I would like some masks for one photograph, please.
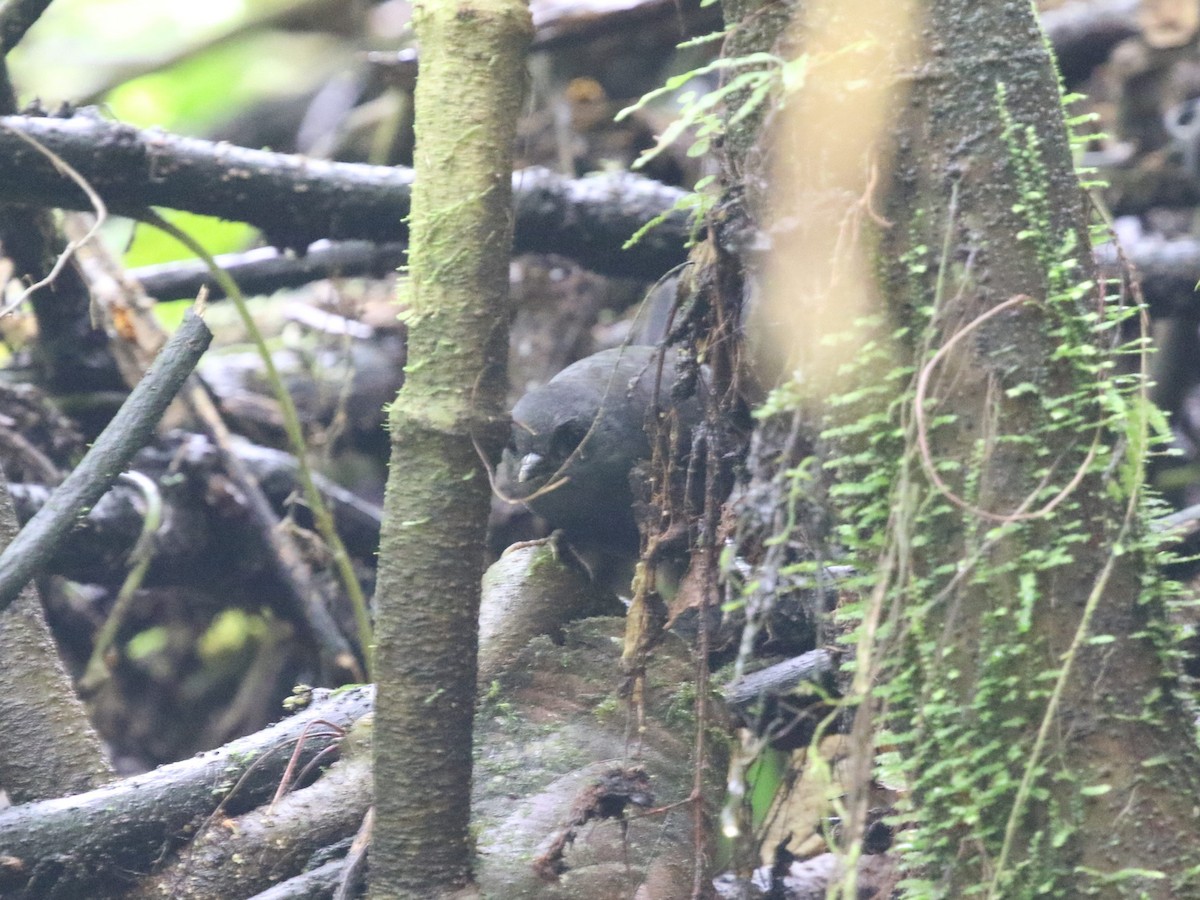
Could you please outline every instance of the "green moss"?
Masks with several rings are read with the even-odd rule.
[[[1073,667],[1084,649],[1112,639],[1090,631],[1108,571],[1102,568],[1092,585],[1063,585],[1059,579],[1095,548],[1096,506],[1085,501],[1089,491],[1105,494],[1110,508],[1129,508],[1130,516],[1103,529],[1110,558],[1133,553],[1143,560],[1142,602],[1161,604],[1176,590],[1153,573],[1159,543],[1142,524],[1153,503],[1142,487],[1145,461],[1163,424],[1147,400],[1141,375],[1121,373],[1114,362],[1120,354],[1141,353],[1140,342],[1120,346],[1121,323],[1140,313],[1136,306],[1096,308],[1096,289],[1078,260],[1089,250],[1054,227],[1045,154],[1036,131],[1013,120],[1002,85],[995,100],[1009,168],[1021,199],[1014,209],[1025,225],[1019,236],[1041,269],[1044,297],[1011,300],[1037,326],[1026,335],[1016,318],[1003,329],[980,328],[970,336],[976,352],[995,373],[1001,390],[972,422],[935,414],[927,395],[925,437],[916,426],[919,375],[935,370],[946,336],[943,315],[950,294],[971,290],[971,274],[953,258],[950,222],[938,252],[918,239],[902,259],[898,306],[908,315],[903,329],[891,330],[883,318],[855,323],[863,349],[845,376],[846,391],[827,400],[821,441],[826,451],[824,469],[836,479],[828,494],[837,514],[834,534],[859,574],[845,587],[869,600],[840,609],[845,626],[853,630],[870,607],[884,611],[877,639],[856,666],[883,663],[873,696],[887,710],[881,742],[900,748],[878,759],[881,780],[907,786],[900,842],[909,876],[902,885],[907,897],[945,896],[941,872],[984,872],[961,896],[1078,896],[1096,874],[1082,872],[1072,863],[1083,815],[1082,799],[1109,788],[1101,782],[1083,784],[1058,751],[1053,728]],[[1083,614],[1070,648],[1052,647],[1035,625],[1052,614],[1052,602],[1077,603]],[[1036,517],[989,518],[978,511],[1023,490]],[[789,384],[767,399],[766,414],[800,408],[801,389]],[[1152,881],[1156,873],[1124,870],[1092,883]],[[910,351],[913,364],[897,366],[884,349],[890,340]],[[927,234],[931,216],[919,210],[905,226],[909,235]],[[1163,707],[1157,694],[1144,697],[1142,720],[1153,723]],[[1034,341],[1045,361],[1033,372],[1018,365],[1029,358],[1026,341]],[[962,604],[966,592],[985,599],[977,619]],[[999,471],[1011,472],[1017,485],[987,483]],[[1166,654],[1171,642],[1162,634],[1153,637]],[[1116,714],[1099,698],[1100,715]],[[945,486],[932,485],[931,469]]]

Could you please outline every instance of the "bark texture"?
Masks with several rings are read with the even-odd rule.
[[[390,414],[392,453],[381,542],[376,603],[378,696],[375,753],[377,819],[371,853],[371,896],[377,898],[443,896],[469,883],[471,842],[468,831],[478,610],[490,489],[476,444],[495,457],[506,432],[507,282],[512,229],[511,180],[512,144],[522,91],[522,61],[533,30],[527,6],[517,0],[482,0],[455,4],[429,3],[415,7],[414,21],[422,52],[422,75],[416,89],[416,142],[409,276],[405,315],[410,334],[405,386]]]
[[[6,736],[0,758],[0,784],[15,803],[75,794],[98,786],[113,777],[99,739],[89,723],[85,711],[60,660],[35,588],[29,584],[22,590],[12,608],[0,615],[0,707],[0,731]],[[0,543],[7,546],[16,534],[19,526],[7,486],[0,483]]]
[[[1198,760],[1192,724],[1164,671],[1163,600],[1142,526],[1138,396],[1109,380],[1121,360],[1105,300],[1092,282],[1085,199],[1073,170],[1053,66],[1031,8],[1025,3],[931,0],[915,30],[919,62],[901,77],[910,92],[901,110],[878,253],[891,324],[907,329],[895,353],[913,369],[903,404],[891,404],[897,444],[875,431],[867,470],[843,462],[842,474],[859,473],[859,488],[886,471],[888,503],[873,521],[851,502],[854,527],[886,537],[876,585],[899,604],[892,668],[883,683],[915,802],[914,827],[905,836],[913,888],[933,896],[1200,896],[1200,850],[1195,839]]]
[[[478,833],[478,883],[485,897],[500,900],[690,900],[696,851],[715,853],[713,834],[725,765],[723,721],[717,709],[709,710],[710,731],[704,735],[703,796],[689,803],[696,762],[694,707],[690,690],[695,666],[684,642],[670,635],[657,649],[647,675],[646,702],[635,745],[628,738],[633,719],[620,695],[619,672],[623,619],[597,617],[565,626],[559,643],[544,636],[532,639],[499,677],[496,688],[481,702],[477,723],[480,756],[474,796],[475,827]],[[621,792],[623,782],[644,780],[645,792]],[[692,802],[701,805],[702,833],[697,834]]]

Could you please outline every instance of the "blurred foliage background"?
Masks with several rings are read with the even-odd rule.
[[[47,10],[9,57],[10,73],[22,105],[37,103],[46,110],[96,104],[105,116],[143,128],[157,128],[187,136],[235,139],[239,115],[260,119],[299,109],[331,81],[353,82],[367,49],[396,45],[406,31],[409,4],[294,0],[163,0],[149,4],[143,0],[57,0]],[[130,224],[111,223],[105,234],[131,268],[188,257],[176,242],[151,229],[139,229],[135,238]],[[253,231],[240,223],[228,223],[184,213],[169,212],[168,217],[197,237],[212,254],[241,250],[253,241]],[[264,143],[248,145],[286,151],[297,148]]]

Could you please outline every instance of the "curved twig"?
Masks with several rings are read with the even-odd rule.
[[[999,514],[977,507],[954,492],[937,473],[929,443],[924,407],[930,377],[937,365],[960,340],[983,323],[1011,307],[1024,302],[1034,302],[1029,295],[1019,294],[986,311],[953,334],[923,366],[917,380],[914,402],[914,414],[922,468],[940,493],[957,506],[965,511],[991,521],[1006,523],[1045,518],[1068,496],[1076,489],[1088,471],[1098,449],[1100,433],[1098,429],[1087,455],[1068,484],[1042,507],[1032,512],[1021,511],[1025,504],[1008,514]],[[1040,492],[1045,483],[1045,479],[1036,491]]]

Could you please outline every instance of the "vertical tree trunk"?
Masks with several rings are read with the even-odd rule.
[[[1154,574],[1153,546],[1143,525],[1142,478],[1147,400],[1120,370],[1118,312],[1092,281],[1085,199],[1073,170],[1055,76],[1030,4],[1000,0],[929,0],[914,31],[919,61],[898,79],[907,88],[892,149],[864,145],[855,161],[864,171],[891,154],[891,180],[863,197],[878,225],[876,260],[887,307],[883,325],[857,336],[858,382],[842,382],[843,398],[825,409],[837,431],[828,465],[838,471],[841,533],[861,564],[877,560],[863,589],[870,597],[864,627],[882,624],[858,671],[879,676],[859,718],[882,708],[899,761],[891,776],[908,783],[912,804],[903,836],[913,891],[919,896],[1196,896],[1200,891],[1200,844],[1195,837],[1198,758],[1191,722],[1165,670],[1164,588]],[[895,39],[864,31],[866,51]],[[835,76],[840,67],[832,53],[813,56]],[[858,1],[838,4],[833,17],[852,14]],[[815,66],[808,91],[819,91],[823,70]]]
[[[31,583],[24,588],[10,609],[0,615],[0,730],[5,736],[0,754],[0,784],[15,804],[73,794],[100,786],[113,777],[98,736],[91,727],[85,711],[60,660],[35,587]],[[8,545],[20,529],[5,479],[0,475],[0,547]]]
[[[497,451],[508,430],[504,413],[512,146],[524,81],[522,60],[533,30],[527,5],[519,0],[464,0],[417,4],[413,14],[422,60],[416,91],[416,142],[408,292],[403,298],[408,332],[406,383],[390,413],[392,452],[378,570],[375,668],[378,684],[375,733],[376,818],[371,853],[371,897],[434,898],[470,883],[468,832],[478,607],[490,486],[475,447]]]

